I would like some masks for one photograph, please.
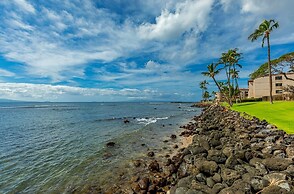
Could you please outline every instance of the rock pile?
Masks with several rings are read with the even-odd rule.
[[[122,191],[122,193],[160,193],[183,194],[218,194],[244,194],[256,193],[267,194],[294,193],[294,136],[277,129],[266,122],[255,118],[248,120],[243,117],[238,113],[217,105],[212,105],[204,110],[201,115],[194,118],[193,122],[181,127],[185,129],[181,134],[183,136],[189,136],[193,135],[193,141],[191,145],[179,151],[179,153],[171,158],[166,158],[165,162],[159,163],[154,159],[146,165],[147,173],[139,175],[131,180],[129,187]]]

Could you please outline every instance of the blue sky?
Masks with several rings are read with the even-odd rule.
[[[263,19],[276,19],[280,24],[280,28],[273,32],[271,38],[273,59],[294,49],[293,0],[241,0],[237,1],[231,0],[106,0],[1,0],[0,8],[0,98],[34,101],[121,101],[154,100],[177,101],[198,101],[201,97],[201,92],[199,88],[199,82],[205,79],[201,74],[209,63],[216,62],[221,53],[236,47],[244,54],[241,63],[243,67],[240,73],[240,81],[241,87],[247,87],[248,75],[260,65],[266,61],[266,48],[261,48],[261,40],[251,43],[246,39]],[[215,89],[211,81],[211,90]]]

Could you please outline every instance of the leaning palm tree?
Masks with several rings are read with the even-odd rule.
[[[218,73],[219,75],[220,69],[218,69],[218,64],[217,64],[212,63],[208,65],[207,68],[208,71],[204,72],[202,72],[202,75],[207,76],[212,78],[219,90],[220,94],[227,94],[223,92],[225,91],[224,90],[223,87],[220,82],[217,82],[215,78],[215,77]],[[229,103],[230,106],[232,106],[232,104],[227,95],[224,95],[225,100]]]
[[[270,101],[271,105],[273,103],[272,90],[272,74],[271,70],[270,51],[270,43],[269,38],[270,40],[270,34],[273,30],[274,29],[279,27],[279,26],[278,22],[274,22],[276,21],[272,19],[270,20],[264,20],[259,26],[259,27],[247,38],[252,41],[252,42],[263,36],[262,41],[262,46],[263,48],[265,39],[267,40],[268,54],[268,67],[269,75],[270,93]]]
[[[212,63],[208,65],[207,68],[208,71],[206,72],[202,72],[201,74],[208,77],[211,77],[215,83],[219,90],[220,93],[221,91],[221,90],[220,86],[217,81],[216,82],[215,75],[217,75],[220,71],[220,69],[217,69],[218,65],[219,64],[216,64]]]

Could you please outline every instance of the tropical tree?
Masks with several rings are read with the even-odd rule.
[[[271,61],[272,72],[284,75],[285,79],[289,80],[294,81],[294,79],[291,78],[287,76],[287,73],[293,73],[294,71],[294,52],[290,52],[290,53],[285,54]],[[258,69],[249,75],[251,79],[255,79],[259,77],[264,76],[268,74],[268,64],[267,62],[263,64],[258,68]]]
[[[207,70],[206,72],[202,72],[202,75],[212,78],[218,89],[220,93],[221,96],[222,94],[225,99],[230,105],[231,106],[227,97],[227,95],[223,95],[223,94],[227,94],[226,90],[225,92],[225,87],[223,87],[223,82],[218,82],[215,77],[217,75],[220,73],[221,69],[219,68],[218,67],[219,64],[217,63],[212,63],[207,66]]]
[[[223,55],[221,57],[219,60],[219,64],[223,64],[223,68],[225,71],[227,79],[226,89],[228,90],[227,92],[229,103],[232,107],[232,99],[237,97],[238,91],[239,90],[237,80],[238,78],[237,73],[238,75],[237,67],[242,68],[242,67],[239,63],[240,58],[241,60],[241,53],[238,53],[238,49],[236,48],[234,49],[230,49],[226,52],[221,54]]]
[[[202,96],[205,101],[209,101],[208,100],[211,96],[209,92],[207,91],[205,91]]]
[[[260,37],[262,37],[262,48],[264,45],[265,40],[267,41],[268,53],[268,67],[269,77],[270,95],[270,101],[271,105],[273,103],[272,90],[272,73],[271,69],[270,52],[270,35],[274,28],[275,29],[279,27],[278,21],[277,23],[276,21],[272,19],[270,20],[264,20],[259,26],[253,33],[249,35],[248,39],[252,41],[252,42],[256,40]]]
[[[202,97],[205,98],[203,97],[206,90],[207,90],[207,86],[209,83],[205,80],[199,83],[200,88],[202,91]]]
[[[206,72],[202,72],[201,74],[208,77],[212,78],[219,90],[221,93],[221,89],[220,86],[216,80],[215,77],[218,73],[219,75],[220,69],[218,69],[218,64],[211,63],[211,65],[210,63],[207,67],[207,71]]]

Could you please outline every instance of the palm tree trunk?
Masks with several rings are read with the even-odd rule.
[[[232,102],[231,87],[230,72],[230,65],[228,70],[226,69],[227,80],[228,84],[228,89],[229,93],[227,99],[228,97],[228,102],[231,108],[232,106]]]
[[[270,103],[273,104],[272,88],[272,74],[271,67],[270,52],[270,48],[269,33],[267,36],[268,52],[268,62],[269,78],[269,83],[270,89],[269,87],[270,91]]]
[[[219,90],[220,94],[220,97],[222,97],[222,94],[220,86],[216,80],[215,77],[212,77],[212,78],[217,86]],[[229,103],[230,107],[232,107],[232,103],[229,98],[225,95],[224,96],[225,98],[228,103]]]

